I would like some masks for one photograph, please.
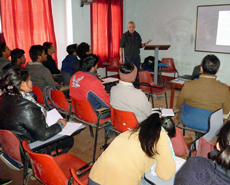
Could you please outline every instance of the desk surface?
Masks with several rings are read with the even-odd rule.
[[[56,134],[56,135],[44,141],[36,141],[32,143],[29,144],[29,145],[31,149],[31,150],[36,151],[40,149],[44,148],[55,143],[68,137],[71,137],[67,135]],[[84,129],[85,129],[85,126],[83,125],[81,125],[78,130],[75,131],[71,136],[75,135],[79,133]]]
[[[174,178],[175,176],[169,180],[168,181],[164,181],[157,176],[152,174],[152,170],[151,169],[146,173],[145,173],[144,177],[146,180],[147,181],[150,183],[152,183],[158,185],[173,185],[174,181]],[[179,170],[186,161],[187,160],[177,157],[175,157],[176,169],[176,173]]]

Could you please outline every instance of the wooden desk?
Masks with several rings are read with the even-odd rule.
[[[175,88],[176,89],[181,89],[183,85],[183,84],[173,82],[169,82],[171,83],[171,93],[170,104],[170,108],[173,109],[174,99]]]

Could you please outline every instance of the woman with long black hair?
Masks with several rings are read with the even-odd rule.
[[[134,130],[130,130],[123,133],[116,137],[106,150],[102,154],[98,159],[92,168],[89,177],[89,185],[140,185],[145,172],[148,172],[155,162],[157,162],[155,170],[157,175],[164,180],[168,180],[174,176],[176,168],[172,153],[168,136],[166,131],[162,129],[162,125],[167,123],[160,118],[158,113],[154,113],[145,120],[138,125]],[[173,123],[174,134],[171,136],[175,135],[175,127]]]

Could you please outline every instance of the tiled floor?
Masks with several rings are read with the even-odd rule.
[[[88,126],[81,133],[75,136],[74,135],[75,142],[74,147],[68,152],[78,157],[87,162],[88,162],[92,161],[93,151],[94,138],[91,137],[90,134]],[[22,185],[23,183],[23,171],[16,171],[9,169],[0,159],[0,178],[4,178],[11,179],[13,180],[12,185]],[[104,129],[103,129],[99,131],[99,135],[97,148],[97,152],[96,156],[98,157],[102,152],[103,150],[100,149],[104,142]],[[158,100],[154,100],[154,103],[155,107],[165,107],[165,99],[164,97],[160,97],[156,99]],[[170,84],[167,84],[167,89],[168,89],[167,94],[168,104],[170,101],[170,95],[171,91],[170,88],[171,88]],[[42,184],[39,181],[35,180],[30,180],[28,185],[38,185]],[[174,108],[176,103],[176,102],[179,91],[175,90]],[[174,118],[175,123],[176,125],[178,121]],[[113,138],[109,139],[112,140]]]

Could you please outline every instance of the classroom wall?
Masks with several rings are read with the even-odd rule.
[[[140,0],[124,0],[124,33],[127,29],[127,23],[132,20],[136,23],[136,30],[141,34],[143,42],[146,42],[149,38],[153,40],[150,44],[155,45],[172,45],[167,51],[159,51],[159,59],[166,57],[174,58],[175,65],[181,75],[187,74],[191,74],[195,65],[198,65],[201,61],[203,57],[210,53],[206,52],[197,52],[194,50],[195,46],[196,18],[197,6],[202,5],[229,4],[229,0],[211,0],[213,1],[205,0],[200,1],[196,0],[194,1],[188,0]],[[230,85],[230,76],[229,72],[230,66],[230,54],[212,53],[217,56],[221,62],[220,71],[217,75],[219,80]],[[141,60],[143,63],[145,56],[154,55],[154,51],[141,49]]]
[[[90,44],[91,37],[90,34],[90,6],[88,5],[83,6],[85,7],[80,7],[80,0],[51,0],[52,5],[52,9],[54,24],[55,33],[57,45],[57,48],[58,68],[61,69],[62,60],[64,59],[67,54],[66,50],[66,46],[70,44],[76,43],[78,44],[82,42],[86,42]]]

